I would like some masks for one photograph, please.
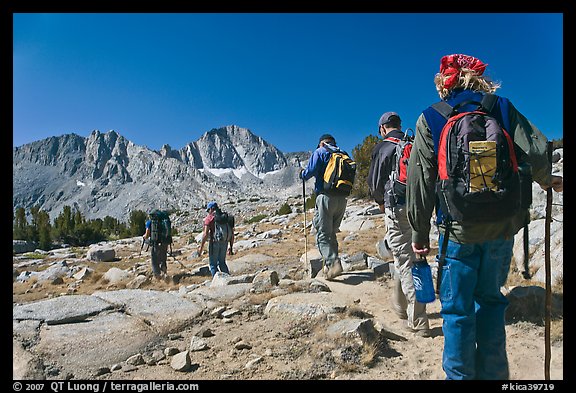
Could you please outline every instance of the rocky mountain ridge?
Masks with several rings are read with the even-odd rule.
[[[54,219],[65,205],[72,206],[89,219],[110,216],[126,221],[130,211],[137,209],[145,211],[155,208],[190,211],[201,209],[208,200],[232,201],[249,196],[260,196],[284,198],[298,185],[296,161],[291,162],[283,152],[245,128],[232,125],[207,131],[201,138],[175,151],[167,144],[157,151],[135,144],[113,130],[103,133],[95,129],[87,138],[74,134],[52,137],[21,146],[13,149],[13,208],[23,207],[27,210],[37,204]]]

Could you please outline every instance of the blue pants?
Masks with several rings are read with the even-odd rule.
[[[446,255],[441,278],[440,296],[444,338],[443,367],[447,379],[461,380],[476,379],[505,380],[509,378],[509,371],[506,350],[505,314],[508,300],[500,291],[500,287],[506,282],[512,255],[513,239],[500,239],[473,244],[461,244],[448,240]],[[439,245],[443,244],[443,234],[440,234]]]
[[[226,263],[226,258],[227,252],[228,242],[209,242],[209,267],[212,277],[219,271],[229,274],[229,270]]]

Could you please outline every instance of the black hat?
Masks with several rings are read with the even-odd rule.
[[[328,134],[323,134],[319,139],[318,146],[316,147],[320,147],[320,142],[329,140],[330,141],[335,144],[336,143],[335,139],[332,135]]]

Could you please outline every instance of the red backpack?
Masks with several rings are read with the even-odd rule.
[[[394,166],[389,177],[393,184],[391,188],[396,202],[398,202],[399,198],[405,198],[406,192],[406,188],[408,164],[413,144],[413,140],[414,138],[412,129],[407,129],[402,139],[391,137],[384,138],[384,140],[395,144],[396,148]],[[408,135],[408,131],[412,131],[412,135]]]
[[[438,152],[438,178],[436,190],[443,213],[448,214],[450,219],[462,222],[486,222],[513,216],[522,206],[518,165],[512,138],[491,114],[496,99],[494,95],[486,94],[481,103],[476,103],[477,110],[458,112],[459,107],[471,102],[465,102],[453,108],[444,101],[431,106],[448,120],[441,131]]]

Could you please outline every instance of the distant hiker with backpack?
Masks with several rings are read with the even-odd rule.
[[[426,256],[430,250],[429,237],[432,213],[436,208],[436,223],[439,227],[438,278],[444,341],[442,365],[448,379],[488,379],[505,380],[510,377],[506,349],[505,312],[509,301],[499,290],[506,282],[511,260],[515,234],[524,226],[529,218],[528,208],[531,200],[531,178],[544,189],[552,188],[557,192],[563,191],[563,177],[551,175],[551,164],[547,158],[547,138],[505,98],[492,94],[501,86],[484,75],[487,64],[474,57],[461,54],[442,56],[439,73],[433,78],[441,101],[425,109],[417,120],[415,139],[408,167],[407,200],[408,218],[413,230],[412,245],[415,253]]]
[[[200,246],[198,248],[198,252],[201,256],[206,241],[209,240],[209,267],[212,277],[219,271],[224,273],[229,274],[229,270],[226,261],[226,256],[227,250],[230,255],[233,255],[234,231],[234,217],[222,211],[219,207],[216,202],[208,202],[207,207],[208,215],[204,218],[203,225],[203,234]]]
[[[355,164],[346,152],[337,147],[335,139],[331,134],[325,134],[320,137],[317,149],[313,152],[306,168],[300,171],[299,178],[305,181],[315,176],[315,189],[316,199],[314,215],[312,222],[316,231],[316,243],[323,260],[323,270],[327,279],[331,280],[340,275],[343,271],[339,256],[337,234],[344,215],[347,203],[347,197],[352,189],[355,172]]]
[[[168,247],[172,244],[171,223],[168,212],[158,210],[154,210],[149,214],[149,218],[145,224],[145,233],[143,236],[143,241],[149,243],[151,247],[151,259],[152,271],[155,278],[167,277],[167,259]]]
[[[385,112],[378,121],[379,132],[383,139],[372,150],[371,161],[367,180],[370,193],[382,213],[385,213],[386,237],[394,258],[395,278],[395,288],[392,300],[392,307],[398,317],[406,320],[405,329],[423,337],[430,337],[428,317],[426,313],[426,304],[421,303],[416,300],[412,271],[413,262],[418,258],[411,247],[412,231],[407,216],[405,203],[406,177],[406,169],[412,145],[412,138],[408,131],[403,134],[400,116],[394,112]]]

